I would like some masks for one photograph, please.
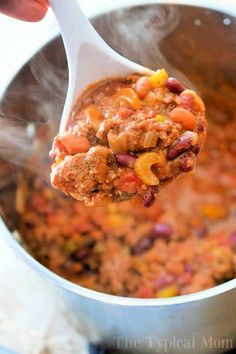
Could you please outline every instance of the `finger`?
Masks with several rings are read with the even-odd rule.
[[[46,0],[1,0],[0,3],[0,10],[3,14],[22,20],[35,22],[33,21],[40,21],[45,15],[47,11],[48,5],[48,1]]]

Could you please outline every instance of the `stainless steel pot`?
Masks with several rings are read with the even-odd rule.
[[[19,256],[32,268],[48,281],[54,285],[77,320],[79,330],[91,340],[107,345],[137,352],[199,353],[222,352],[236,345],[236,279],[227,282],[211,289],[190,295],[166,299],[135,299],[108,295],[89,290],[76,285],[54,274],[33,259],[12,236],[10,230],[14,228],[14,204],[15,168],[9,161],[4,170],[0,169],[0,201],[5,217],[0,220],[0,233]],[[127,1],[124,8],[116,7],[115,3],[110,5],[114,10],[99,14],[93,18],[94,25],[108,43],[123,54],[131,59],[153,68],[164,66],[171,73],[189,82],[193,82],[206,101],[211,116],[220,122],[220,114],[228,113],[229,119],[235,119],[235,102],[231,102],[236,94],[236,5],[232,2],[227,3],[226,14],[206,8],[210,6],[223,11],[219,3],[215,4],[205,1],[191,2],[191,6],[177,5],[177,1],[172,2],[176,4],[150,4],[128,7]],[[66,85],[66,74],[61,75],[66,66],[63,46],[59,38],[55,38],[43,47],[22,69],[17,76],[13,78],[4,95],[1,106],[4,113],[23,117],[26,126],[33,121],[43,121],[46,115],[60,116]],[[221,95],[225,94],[222,88],[222,81],[230,86],[232,95],[225,102],[221,101]],[[51,77],[45,76],[46,71],[51,72]],[[215,99],[215,90],[219,93]],[[34,98],[40,95],[40,101]]]

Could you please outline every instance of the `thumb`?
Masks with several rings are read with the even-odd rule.
[[[48,5],[48,1],[46,0],[1,0],[0,3],[0,12],[1,12],[6,15],[13,17],[17,19],[34,22],[35,21],[40,21],[45,15],[47,11]]]

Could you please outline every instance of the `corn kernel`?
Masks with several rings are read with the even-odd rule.
[[[57,165],[61,163],[63,160],[61,157],[57,156],[56,155],[55,162]]]
[[[160,69],[162,70],[157,70],[155,74],[150,77],[149,79],[153,88],[157,88],[162,86],[165,85],[168,79],[168,75],[165,69]]]
[[[61,157],[57,156],[56,155],[55,162],[56,163],[52,164],[51,169],[52,170],[62,162],[63,162],[63,159]]]
[[[74,252],[78,247],[77,243],[76,242],[72,240],[69,240],[65,242],[62,246],[63,250],[67,253],[70,254]]]
[[[171,286],[167,286],[157,292],[156,297],[161,298],[173,297],[179,295],[179,290],[176,285],[169,285]]]
[[[166,116],[162,115],[156,115],[155,120],[156,118],[157,122],[161,122],[160,123],[165,121],[167,118]]]
[[[119,227],[123,226],[124,222],[124,220],[122,216],[118,214],[111,214],[109,215],[108,216],[107,221],[109,226],[114,227]]]
[[[223,207],[219,205],[215,204],[207,204],[203,206],[202,211],[204,215],[205,216],[210,219],[220,219],[225,217],[227,213],[226,209]]]
[[[102,242],[97,242],[94,247],[95,252],[96,252],[100,254],[104,253],[106,249],[105,244]]]

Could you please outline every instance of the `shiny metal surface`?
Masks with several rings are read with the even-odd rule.
[[[117,297],[95,292],[76,285],[52,273],[32,258],[12,236],[9,230],[14,228],[14,193],[9,195],[9,177],[6,183],[1,183],[0,202],[5,214],[4,221],[0,219],[0,233],[20,257],[57,288],[78,323],[78,329],[91,340],[110,346],[119,346],[135,352],[148,353],[164,352],[173,353],[194,353],[201,354],[226,351],[236,344],[236,279],[208,290],[193,294],[169,299],[152,299],[148,300]],[[126,8],[99,15],[92,22],[107,42],[117,50],[129,58],[154,69],[159,66],[165,66],[170,73],[193,85],[198,89],[206,101],[209,111],[226,112],[232,120],[235,106],[231,98],[236,96],[236,19],[228,14],[223,14],[201,7],[174,5],[158,5],[152,4],[129,8],[126,3]],[[6,113],[17,114],[24,118],[26,124],[32,121],[32,115],[36,121],[42,121],[47,116],[48,108],[51,115],[60,117],[66,85],[66,74],[57,82],[52,80],[47,82],[47,95],[39,91],[40,84],[45,92],[45,71],[41,63],[50,63],[50,74],[66,70],[64,52],[60,39],[56,39],[51,42],[36,55],[30,65],[27,64],[9,86],[2,101],[2,110]],[[233,96],[227,101],[221,102],[222,81],[232,88]],[[34,91],[48,102],[45,107],[31,95]],[[15,174],[11,173],[11,186],[15,187]],[[236,8],[232,6],[231,14],[236,14]],[[215,95],[216,88],[219,93],[216,100]],[[0,169],[0,182],[2,177]]]

